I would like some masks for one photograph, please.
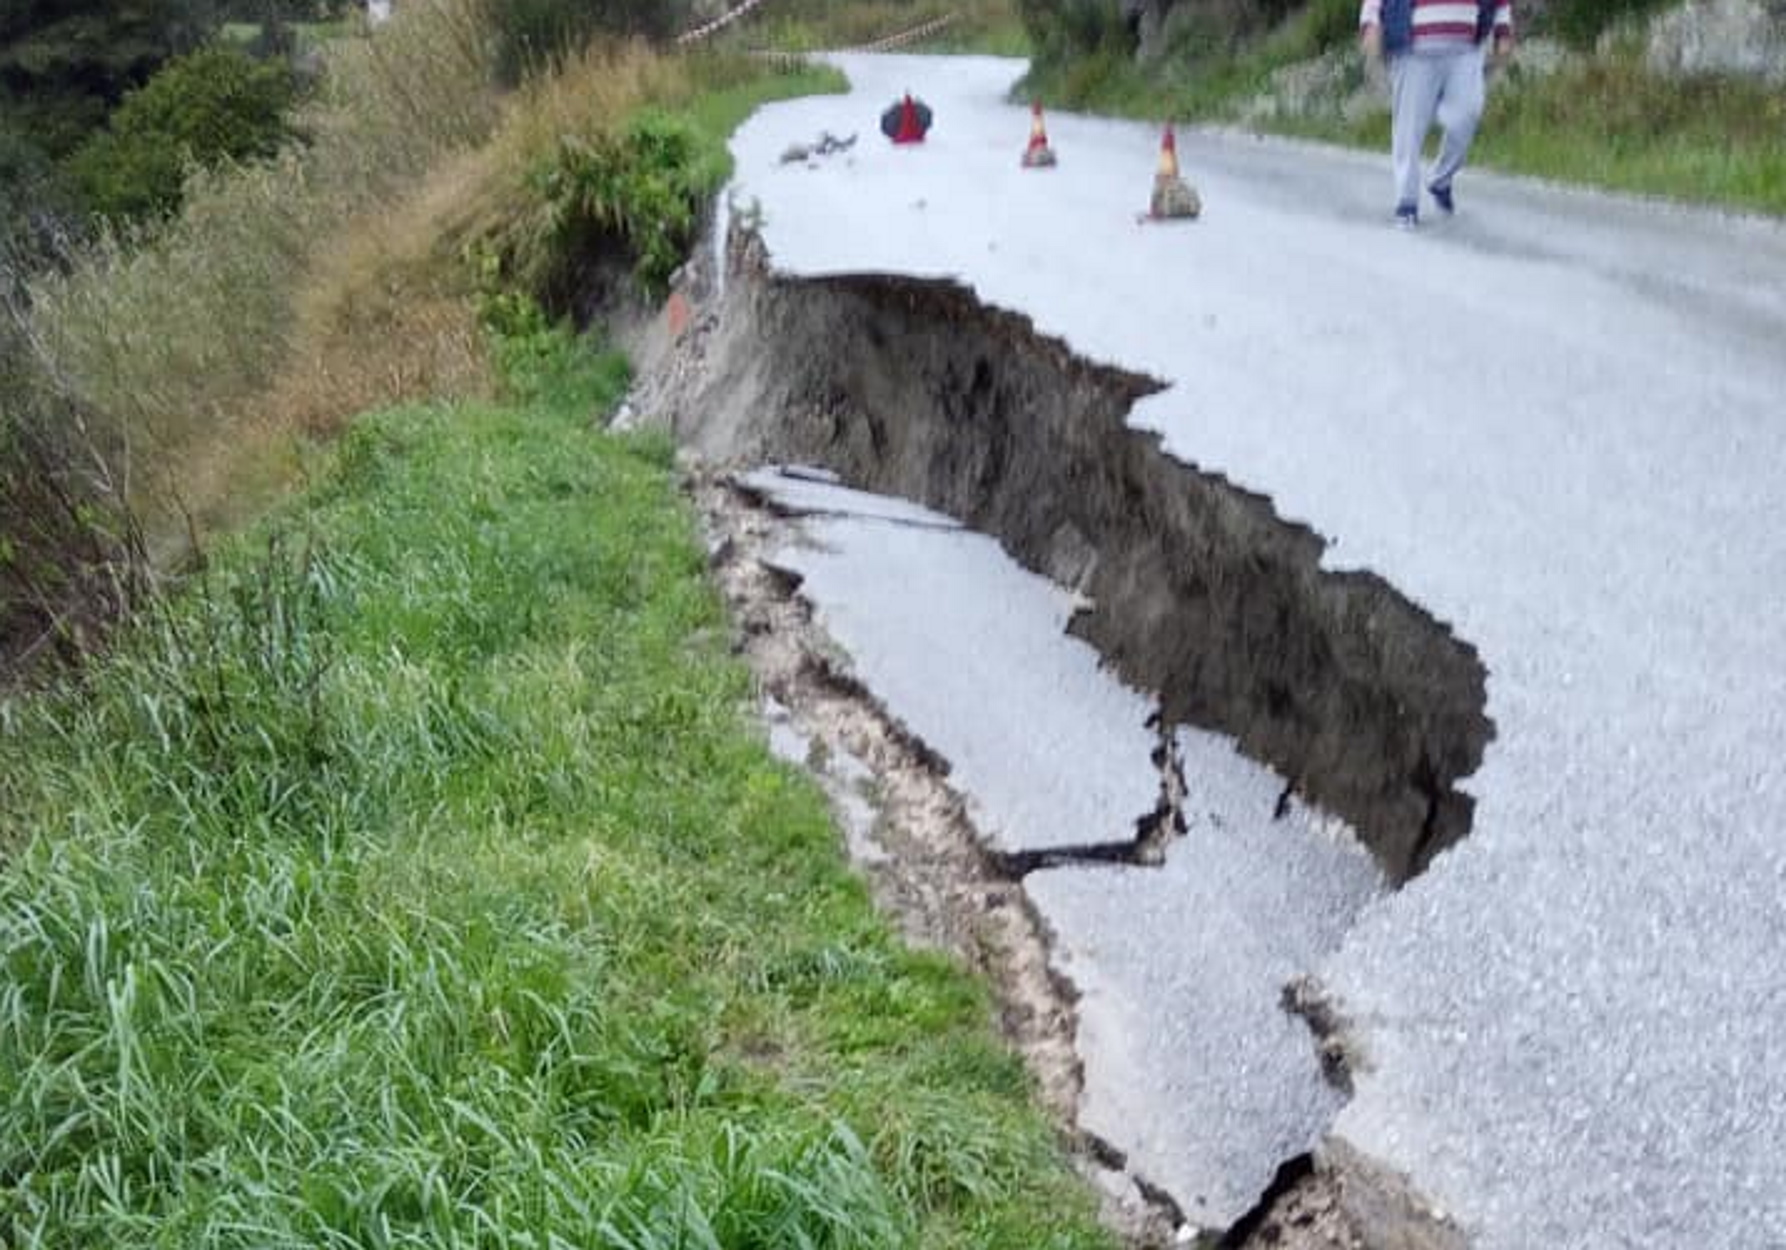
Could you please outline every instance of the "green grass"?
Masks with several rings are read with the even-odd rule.
[[[1470,159],[1479,166],[1638,193],[1776,214],[1786,213],[1786,92],[1732,79],[1710,77],[1670,80],[1649,72],[1634,53],[1622,53],[1575,65],[1544,77],[1523,77],[1517,68],[1490,89],[1489,102]],[[1347,126],[1328,119],[1288,123],[1283,128],[1306,136],[1387,149],[1390,123],[1385,110]]]
[[[1471,156],[1475,165],[1589,185],[1775,214],[1786,212],[1786,90],[1720,77],[1670,79],[1647,70],[1638,51],[1618,47],[1545,76],[1524,76],[1517,65],[1491,87],[1488,107]],[[1236,106],[1265,89],[1272,70],[1315,55],[1341,38],[1333,4],[1313,3],[1269,36],[1220,55],[1139,65],[1127,56],[1104,53],[1037,69],[1022,89],[1062,105],[1136,117],[1222,121],[1233,117]],[[1386,107],[1350,124],[1335,117],[1276,117],[1270,128],[1286,133],[1373,148],[1387,148],[1389,121]]]
[[[18,1248],[129,1245],[179,1247],[1086,1247],[1108,1245],[1037,1111],[1020,1064],[994,1036],[984,990],[944,958],[904,950],[844,862],[819,794],[771,756],[750,723],[751,680],[727,648],[728,627],[661,437],[609,437],[590,423],[626,380],[616,359],[567,356],[561,337],[506,348],[512,404],[390,411],[358,422],[308,499],[223,556],[68,687],[0,703],[0,1245]]]
[[[1547,78],[1509,85],[1513,89],[1492,94],[1476,149],[1476,159],[1498,168],[1650,194],[1786,215],[1786,91],[1717,77],[1670,81],[1650,73],[1633,57],[1597,61]]]
[[[1357,8],[1353,0],[1313,0],[1273,30],[1247,39],[1237,35],[1217,16],[1180,8],[1169,22],[1164,46],[1154,58],[1143,63],[1125,48],[1108,43],[1087,53],[1038,59],[1020,90],[1023,95],[1036,94],[1060,107],[1152,120],[1219,120],[1228,116],[1235,104],[1263,90],[1273,70],[1313,57],[1354,36]]]
[[[775,68],[767,73],[749,63],[725,57],[708,57],[697,60],[699,78],[706,86],[686,107],[685,113],[701,133],[720,147],[720,183],[730,176],[732,165],[725,144],[733,132],[759,107],[779,101],[820,94],[842,94],[848,91],[848,81],[841,72],[829,66],[806,64]]]

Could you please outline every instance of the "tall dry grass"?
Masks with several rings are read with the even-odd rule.
[[[298,121],[309,142],[268,163],[194,175],[180,216],[148,233],[104,233],[66,269],[39,279],[30,291],[39,370],[65,398],[105,427],[104,445],[122,461],[118,475],[163,557],[250,512],[302,472],[304,438],[331,431],[359,411],[408,400],[484,394],[491,383],[475,320],[473,257],[500,255],[511,265],[503,278],[537,291],[541,275],[564,263],[563,206],[543,190],[555,162],[569,148],[602,142],[644,104],[677,109],[773,74],[752,57],[661,56],[643,43],[596,44],[509,93],[494,86],[493,0],[416,0],[395,23],[331,45],[322,88]]]
[[[481,0],[425,0],[406,9],[404,19],[332,47],[322,90],[299,120],[310,142],[267,163],[193,175],[181,215],[150,234],[104,233],[65,270],[39,279],[31,289],[32,319],[42,374],[112,431],[107,443],[128,461],[118,475],[163,550],[184,536],[189,518],[220,517],[234,468],[276,456],[295,431],[327,429],[365,405],[482,388],[485,373],[469,312],[453,305],[449,264],[429,252],[432,237],[415,207],[428,174],[487,137],[498,115]],[[261,466],[246,474],[279,482]]]

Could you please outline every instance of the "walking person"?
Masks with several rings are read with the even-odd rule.
[[[1453,179],[1463,166],[1482,115],[1485,98],[1484,48],[1492,35],[1493,53],[1498,63],[1511,55],[1513,40],[1511,0],[1361,0],[1360,41],[1367,56],[1387,58],[1392,114],[1392,163],[1396,194],[1395,223],[1408,229],[1418,224],[1422,175],[1422,151],[1427,134],[1436,120],[1444,133],[1438,157],[1425,181],[1436,208],[1448,215],[1455,211]]]

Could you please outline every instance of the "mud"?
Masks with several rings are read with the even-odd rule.
[[[710,463],[795,460],[829,467],[852,486],[911,498],[998,538],[1018,562],[1082,593],[1087,604],[1072,625],[1131,685],[1159,692],[1164,720],[1225,732],[1250,756],[1279,770],[1297,793],[1349,821],[1393,880],[1405,881],[1469,831],[1473,802],[1456,784],[1477,767],[1494,728],[1485,713],[1485,670],[1474,648],[1373,574],[1322,570],[1323,537],[1276,514],[1269,500],[1162,453],[1155,436],[1127,427],[1127,410],[1158,382],[1083,360],[1017,315],[988,308],[953,283],[878,275],[793,280],[772,273],[753,234],[733,232],[725,294],[684,336],[682,360],[641,403]]]

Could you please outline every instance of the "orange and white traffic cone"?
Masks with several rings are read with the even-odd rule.
[[[1177,158],[1175,134],[1172,126],[1169,122],[1164,129],[1148,215],[1153,219],[1194,218],[1200,214],[1200,197],[1181,177]]]
[[[1049,145],[1044,124],[1042,107],[1039,100],[1032,103],[1032,122],[1029,140],[1021,161],[1023,168],[1043,168],[1056,166],[1057,161],[1056,154]]]
[[[1175,132],[1171,123],[1167,123],[1163,132],[1156,175],[1157,179],[1180,179],[1180,172],[1177,158]]]

